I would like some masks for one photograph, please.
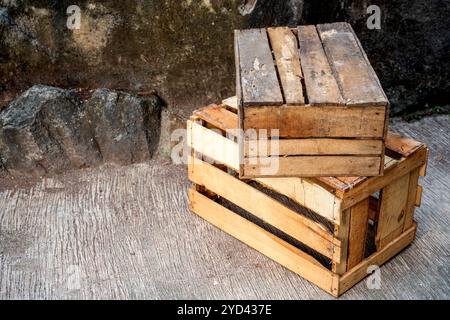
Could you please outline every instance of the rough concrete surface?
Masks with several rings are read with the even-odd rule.
[[[0,299],[108,299],[201,299],[332,299],[325,292],[202,220],[188,211],[186,191],[189,185],[185,168],[159,160],[125,167],[110,166],[67,173],[63,176],[46,177],[35,181],[1,180],[0,193]],[[450,299],[450,206],[449,195],[450,187],[449,116],[438,116],[423,119],[414,123],[395,122],[392,127],[397,131],[429,144],[431,150],[427,176],[421,182],[424,189],[422,204],[416,211],[418,226],[417,238],[413,244],[381,268],[381,290],[368,290],[364,281],[360,283],[343,295],[341,299]]]

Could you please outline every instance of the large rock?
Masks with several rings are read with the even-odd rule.
[[[58,173],[71,168],[80,168],[89,166],[99,161],[100,156],[87,129],[82,104],[76,95],[69,91],[53,87],[36,85],[25,92],[0,113],[0,152],[2,165],[10,172],[28,172],[36,175],[40,175],[50,172]]]
[[[161,102],[156,96],[144,97],[139,97],[128,94],[124,92],[119,92],[106,89],[97,89],[86,103],[86,110],[93,129],[92,134],[105,162],[124,164],[140,162],[150,159],[156,149],[159,140],[160,128]]]
[[[50,173],[60,173],[67,170],[92,166],[105,162],[124,164],[140,162],[150,159],[157,147],[159,140],[162,101],[156,96],[141,97],[105,89],[97,89],[85,103],[72,91],[40,85],[36,85],[23,93],[0,113],[0,170],[5,169],[13,175],[28,173],[38,176]]]

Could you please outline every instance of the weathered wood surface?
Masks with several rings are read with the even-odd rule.
[[[190,212],[187,207],[187,191],[189,184],[185,167],[179,167],[154,161],[147,164],[89,170],[61,177],[47,178],[33,185],[0,191],[0,299],[98,298],[159,299],[237,299],[331,299],[327,293],[214,227]],[[449,200],[450,182],[450,119],[447,115],[425,119],[411,124],[394,123],[393,130],[430,145],[430,153],[427,177],[419,182],[423,187],[422,206],[416,209],[415,218],[418,223],[417,237],[413,244],[381,268],[381,290],[368,290],[364,280],[350,290],[340,299],[450,299],[450,204]]]
[[[278,27],[276,28],[268,28],[267,30],[274,55],[282,88],[283,88],[284,102],[289,105],[301,105],[305,103],[303,95],[303,92],[301,80],[303,77],[299,56],[297,39],[288,27]]]
[[[351,27],[348,23],[333,23],[317,25],[317,29],[323,44],[329,63],[337,81],[346,104],[351,106],[356,105],[380,105],[387,106],[388,102],[377,77],[361,48],[360,44]]]
[[[261,129],[267,129],[269,134],[271,129],[279,129],[278,133],[280,137],[294,138],[305,138],[338,137],[380,139],[384,136],[385,107],[359,107],[345,108],[338,106],[332,106],[324,107],[307,105],[302,107],[290,106],[271,106],[247,107],[245,110],[244,128]]]
[[[263,104],[280,105],[283,103],[283,99],[279,83],[271,50],[269,44],[266,29],[248,29],[235,32],[236,44],[238,46],[236,59],[236,63],[239,67],[240,81],[240,89],[237,94],[241,94],[241,99],[244,105],[259,105]]]
[[[311,26],[300,26],[297,28],[298,34],[300,58],[305,80],[306,91],[309,104],[314,105],[331,105],[342,104],[343,100],[337,83],[329,64],[315,26],[309,25]]]

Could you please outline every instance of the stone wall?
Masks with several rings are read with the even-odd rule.
[[[5,106],[20,92],[38,83],[64,87],[93,89],[100,87],[119,89],[134,93],[156,91],[168,104],[172,111],[185,116],[194,108],[234,94],[233,29],[279,25],[291,25],[339,21],[347,21],[352,24],[371,60],[391,101],[393,113],[411,111],[428,106],[448,104],[450,88],[449,66],[450,37],[447,24],[450,18],[450,2],[445,0],[400,0],[396,1],[382,0],[342,0],[338,1],[314,0],[131,0],[124,1],[48,0],[37,1],[25,0],[0,0],[0,106]],[[371,3],[381,7],[381,30],[368,30],[366,26],[366,9]],[[78,30],[67,29],[67,6],[77,4],[81,10],[81,24]]]

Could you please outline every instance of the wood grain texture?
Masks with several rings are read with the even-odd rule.
[[[284,102],[289,105],[301,105],[305,103],[303,95],[303,90],[301,80],[303,77],[298,50],[298,45],[296,37],[288,27],[279,27],[275,28],[268,28],[267,31],[273,52],[281,85],[283,90]]]
[[[245,156],[256,156],[261,155],[265,156],[284,155],[366,155],[379,155],[382,153],[383,141],[379,140],[335,139],[320,138],[314,139],[278,139],[274,141],[268,140],[245,140]]]
[[[293,106],[272,106],[250,107],[245,108],[244,129],[265,129],[269,130],[269,135],[271,129],[279,129],[279,137],[294,138],[306,138],[310,137],[315,138],[340,137],[376,139],[382,139],[384,135],[385,111],[385,107],[357,107],[347,108],[332,106],[308,106],[299,107]]]
[[[0,299],[288,299],[333,299],[330,295],[304,279],[211,225],[188,210],[187,191],[190,185],[185,167],[172,165],[165,161],[153,160],[146,163],[124,167],[112,166],[85,170],[15,186],[5,186],[6,179],[0,178]],[[423,187],[422,205],[414,211],[418,225],[416,241],[381,268],[382,284],[381,290],[369,290],[363,280],[339,299],[450,299],[450,239],[449,235],[450,207],[448,197],[450,186],[450,117],[443,115],[424,118],[409,124],[394,118],[391,128],[401,134],[426,143],[430,148],[428,175],[420,180]],[[80,286],[67,286],[75,269],[68,266],[78,266],[81,276]],[[365,276],[367,268],[361,267],[361,277]]]
[[[244,182],[234,177],[226,172],[220,170],[205,162],[197,162],[199,163],[189,165],[189,179],[196,184],[200,185],[224,198],[257,217],[301,242],[311,248],[329,258],[333,257],[333,247],[340,247],[339,241],[332,236],[323,226],[297,213],[260,191],[248,185]]]
[[[244,106],[269,104],[270,105],[279,105],[283,104],[283,99],[280,87],[266,30],[264,29],[248,29],[235,32],[237,51],[238,56],[236,62],[239,67],[240,87],[240,91],[241,97],[238,97],[242,102]]]
[[[335,225],[334,228],[335,228],[334,233],[337,238],[341,241],[341,250],[336,256],[332,264],[332,271],[339,275],[343,275],[347,270],[348,249],[349,243],[350,219],[350,213],[351,213],[349,209],[340,211],[340,225]]]
[[[196,123],[192,121],[187,121],[187,145],[197,152],[212,159],[217,163],[223,164],[232,169],[238,170],[239,166],[238,144],[229,139],[228,139],[221,134]]]
[[[337,176],[374,175],[379,175],[381,162],[380,157],[375,156],[371,157],[361,156],[356,157],[350,156],[292,156],[290,157],[284,157],[272,158],[268,157],[250,158],[244,158],[244,177],[268,177],[272,176],[283,177],[303,177],[326,176],[332,175]]]
[[[225,98],[227,99],[222,100],[222,105],[227,106],[237,111],[238,109],[238,100],[236,96],[232,96],[234,97]]]
[[[193,114],[197,117],[218,128],[231,134],[236,135],[235,131],[238,127],[237,118],[236,114],[228,110],[222,106],[214,105],[210,105],[210,106],[195,110]]]
[[[334,275],[316,260],[307,254],[289,244],[229,210],[223,207],[197,192],[193,189],[189,189],[189,193],[191,209],[201,217],[211,223],[218,228],[224,231],[253,248],[276,261],[283,266],[300,275],[306,279],[314,282],[317,286],[330,293],[335,293],[332,290]]]
[[[367,270],[369,266],[374,265],[380,266],[384,263],[390,259],[400,251],[407,246],[414,240],[416,232],[416,224],[400,236],[396,238],[381,250],[373,254],[367,259],[357,265],[341,278],[340,281],[339,291],[341,294],[348,290],[352,286],[362,279],[368,276]]]
[[[291,199],[295,202],[313,211],[319,215],[338,225],[340,224],[340,216],[341,200],[328,190],[309,180],[296,177],[274,177],[270,178],[256,178],[255,181],[268,188],[284,195]]]
[[[317,29],[323,44],[327,57],[335,76],[346,104],[349,106],[362,105],[378,105],[387,106],[388,102],[376,75],[367,60],[351,27],[348,23],[317,24]]]
[[[312,105],[334,105],[343,104],[344,102],[337,83],[331,69],[320,39],[317,33],[316,27],[311,25],[312,26],[299,26],[297,29],[299,44],[299,49],[301,65],[304,75],[308,103]]]
[[[380,203],[380,210],[378,220],[377,232],[376,233],[375,240],[378,250],[384,247],[403,232],[403,228],[406,214],[409,186],[409,180],[410,174],[408,173],[397,179],[382,189]]]
[[[369,214],[369,198],[367,198],[350,208],[349,237],[348,253],[347,262],[347,270],[351,269],[358,264],[364,259],[366,239],[368,226]]]
[[[404,222],[403,231],[404,231],[412,227],[414,218],[415,207],[421,204],[417,205],[417,192],[419,189],[418,181],[419,183],[419,168],[412,171],[409,175],[408,196],[406,206],[406,212]]]
[[[406,158],[401,161],[395,162],[393,165],[386,169],[383,176],[366,178],[355,187],[352,189],[348,189],[341,193],[338,189],[337,195],[345,199],[343,201],[343,207],[347,208],[353,205],[383,188],[390,183],[424,164],[426,160],[427,149],[421,148],[416,152],[407,158]]]

